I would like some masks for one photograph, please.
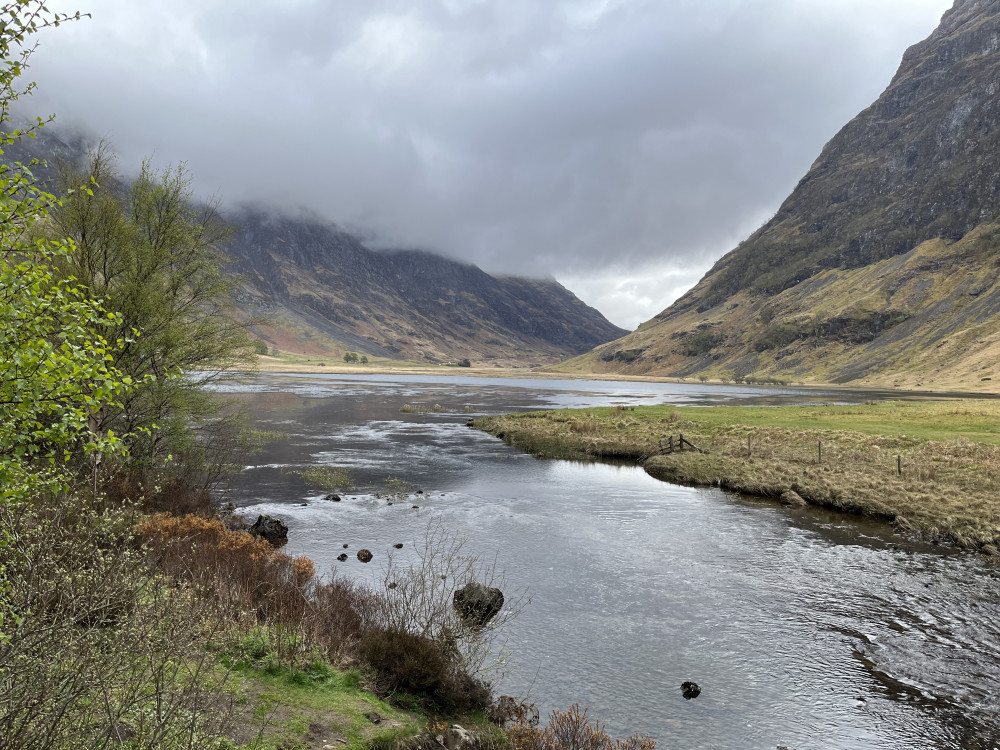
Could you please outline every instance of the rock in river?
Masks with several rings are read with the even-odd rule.
[[[287,543],[288,526],[280,520],[267,515],[259,515],[254,524],[250,527],[249,532],[254,535],[264,539],[275,547],[279,547]]]
[[[484,626],[500,612],[504,603],[504,596],[498,588],[488,587],[475,581],[454,592],[453,600],[454,607],[465,622],[470,625],[480,627]]]
[[[357,559],[363,563],[367,563],[371,561],[373,557],[373,555],[369,550],[365,549],[360,549],[357,553]]]
[[[681,686],[682,695],[686,700],[690,700],[699,696],[701,692],[701,688],[698,684],[691,681],[685,681]]]

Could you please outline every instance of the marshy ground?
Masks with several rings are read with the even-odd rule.
[[[796,494],[806,503],[884,519],[937,541],[978,548],[995,555],[1000,541],[1000,401],[971,399],[921,402],[884,402],[839,406],[737,407],[696,407],[648,406],[549,411],[481,418],[474,425],[536,455],[560,458],[609,458],[641,461],[649,474],[667,481],[706,485],[797,502]],[[662,455],[671,435],[677,443],[680,435],[702,451],[687,449]]]

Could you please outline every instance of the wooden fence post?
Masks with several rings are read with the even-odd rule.
[[[818,463],[821,464],[822,462],[822,440],[818,440]]]

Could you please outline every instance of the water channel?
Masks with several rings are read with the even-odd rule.
[[[402,560],[434,524],[467,538],[467,548],[503,569],[511,591],[526,591],[531,601],[507,630],[510,660],[498,691],[531,698],[546,713],[580,702],[619,736],[638,731],[658,739],[661,748],[795,748],[799,750],[870,748],[1000,748],[1000,568],[988,559],[919,544],[884,525],[813,509],[796,510],[718,490],[682,487],[653,480],[638,467],[534,459],[464,424],[471,416],[531,409],[661,403],[704,405],[854,402],[886,394],[756,387],[407,376],[263,375],[224,387],[245,402],[257,427],[286,434],[252,457],[228,493],[242,513],[276,515],[290,526],[288,552],[312,557],[319,571],[379,584],[391,545],[403,542]],[[357,487],[336,504],[294,472],[318,465],[347,468]],[[387,503],[387,479],[401,479],[411,490],[404,502]],[[684,701],[679,685],[689,679],[702,686],[698,699]],[[376,554],[367,566],[352,556],[362,546]],[[400,411],[406,403],[438,410],[421,414]],[[352,555],[342,564],[335,559],[346,543]]]

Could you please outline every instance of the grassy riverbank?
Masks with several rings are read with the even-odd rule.
[[[474,425],[536,455],[563,458],[623,458],[641,461],[648,474],[667,481],[715,486],[796,503],[796,495],[806,503],[879,518],[922,533],[928,539],[995,552],[1000,542],[1000,402],[985,399],[918,402],[884,402],[850,406],[782,407],[681,407],[665,406],[564,410],[481,418]],[[691,449],[660,456],[660,440],[681,435],[704,452]]]

